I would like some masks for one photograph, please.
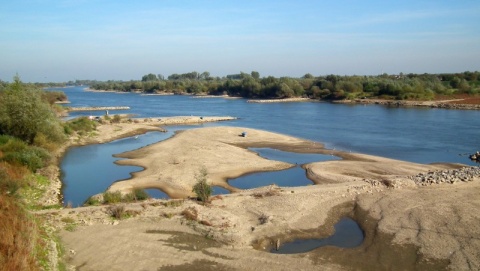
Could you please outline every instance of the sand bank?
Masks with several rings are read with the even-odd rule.
[[[419,186],[406,175],[457,167],[460,165],[424,165],[359,154],[350,154],[324,149],[322,144],[265,131],[236,127],[213,127],[187,130],[165,141],[120,156],[128,158],[121,163],[144,166],[145,170],[135,174],[132,180],[116,183],[109,189],[127,191],[134,187],[161,187],[179,197],[191,195],[191,188],[199,168],[205,167],[209,173],[208,178],[212,184],[225,185],[225,179],[253,171],[271,170],[289,167],[287,163],[264,159],[244,147],[272,147],[303,152],[332,153],[344,160],[314,163],[305,166],[309,175],[318,185],[290,188],[267,187],[243,191],[216,198],[210,205],[204,206],[190,200],[171,201],[155,200],[124,205],[132,218],[119,221],[111,219],[106,206],[47,211],[42,211],[54,227],[62,229],[69,223],[77,224],[76,230],[61,233],[70,258],[70,264],[85,270],[211,270],[263,270],[267,269],[296,270],[400,269],[400,270],[445,268],[475,270],[480,267],[480,226],[480,218],[477,214],[480,207],[480,179],[450,184]],[[324,237],[332,233],[334,224],[341,216],[350,216],[356,219],[366,233],[364,245],[354,249],[323,248],[300,255],[275,255],[253,249],[269,246],[273,240],[290,241],[295,235],[308,236],[314,231]],[[185,219],[185,212],[195,213],[193,220]],[[247,132],[247,137],[240,137],[241,132]]]

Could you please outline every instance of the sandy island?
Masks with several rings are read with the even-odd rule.
[[[182,198],[192,195],[191,188],[195,181],[195,175],[202,166],[207,169],[209,182],[230,189],[236,193],[215,197],[206,207],[192,200],[150,200],[140,203],[123,204],[132,217],[122,220],[112,220],[108,206],[87,207],[39,212],[50,221],[53,227],[61,230],[62,239],[66,247],[70,265],[81,270],[290,270],[378,270],[447,269],[478,270],[480,266],[480,179],[478,175],[463,181],[441,182],[437,184],[419,185],[410,177],[421,173],[425,174],[450,169],[458,169],[462,165],[452,164],[425,165],[360,154],[353,154],[325,149],[322,144],[275,133],[239,127],[211,127],[186,130],[167,140],[119,156],[127,158],[119,163],[143,166],[145,170],[134,174],[134,179],[114,183],[109,189],[127,192],[133,188],[158,187],[173,197]],[[265,159],[250,151],[246,147],[271,147],[289,151],[322,153],[340,156],[342,160],[312,163],[304,166],[308,175],[317,185],[289,188],[271,186],[237,192],[225,180],[250,172],[284,169],[293,165]],[[279,255],[261,251],[295,238],[326,237],[333,233],[333,225],[343,216],[349,216],[357,221],[365,233],[365,241],[360,247],[349,249],[325,247],[304,254]],[[96,142],[105,142],[121,134],[132,134],[135,130],[128,130],[129,124],[125,124],[123,133],[115,130],[107,136],[102,125]],[[68,231],[64,229],[72,222],[76,229]],[[247,132],[247,137],[240,137],[241,132]]]

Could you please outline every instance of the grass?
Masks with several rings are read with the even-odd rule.
[[[34,220],[18,202],[15,198],[1,194],[0,199],[0,229],[0,271],[19,270],[38,270],[35,249],[39,234],[37,225]]]

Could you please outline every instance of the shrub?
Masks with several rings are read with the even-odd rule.
[[[138,188],[136,189],[134,189],[134,191],[126,195],[123,200],[124,201],[128,202],[133,201],[142,201],[147,199],[150,198],[150,197],[146,191],[142,189]]]
[[[61,122],[56,116],[50,105],[41,98],[42,91],[38,89],[22,83],[17,75],[13,83],[9,84],[6,90],[1,92],[0,99],[0,104],[3,104],[0,108],[0,133],[14,136],[23,140],[28,143],[32,143],[36,135],[40,132],[47,136],[51,142],[60,142],[64,140],[65,136],[61,126]]]
[[[86,206],[96,206],[101,204],[100,200],[96,197],[92,196],[93,197],[90,197],[85,201],[83,205]]]
[[[208,202],[212,192],[212,188],[211,187],[207,182],[207,175],[208,175],[207,171],[204,167],[199,171],[201,172],[197,175],[195,177],[197,181],[192,190],[196,195],[198,200],[199,200],[205,203]]]
[[[10,136],[9,136],[4,135],[0,136],[0,150],[5,153],[12,152],[18,152],[22,151],[28,147],[28,145],[23,141],[17,138]]]
[[[47,136],[40,132],[35,136],[33,143],[34,145],[52,152],[52,151],[56,150],[59,146],[59,145],[54,143],[49,140],[48,140]]]
[[[113,123],[120,123],[121,122],[121,118],[120,115],[114,115],[113,119],[112,120]]]
[[[108,210],[111,216],[117,219],[122,219],[125,215],[126,214],[125,210],[125,206],[123,205],[114,205],[116,206],[111,206]]]
[[[2,159],[10,163],[23,165],[27,167],[30,171],[34,172],[38,169],[44,167],[49,161],[51,157],[49,153],[45,149],[38,147],[29,147],[19,152],[12,152],[6,153]]]
[[[19,182],[12,180],[4,170],[3,168],[0,168],[0,192],[7,194],[5,195],[13,196],[17,195],[17,191],[19,190],[21,186]],[[2,196],[0,193],[0,197]]]
[[[72,131],[81,132],[90,132],[96,129],[97,123],[94,121],[86,117],[80,117],[66,123],[64,127],[64,131],[68,134],[71,134]]]
[[[122,195],[120,191],[117,191],[113,192],[105,192],[103,195],[103,202],[107,204],[116,203],[118,203],[122,201]]]
[[[149,195],[145,190],[141,189],[135,189],[134,192],[136,200],[145,200],[151,197]]]

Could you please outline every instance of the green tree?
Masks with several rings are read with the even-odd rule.
[[[145,75],[142,77],[142,81],[144,82],[151,81],[157,81],[158,79],[156,75],[152,73],[147,74],[149,75]]]
[[[255,80],[257,80],[261,77],[260,76],[259,72],[255,71],[253,71],[252,70],[251,75]]]
[[[21,139],[29,143],[33,143],[36,136],[43,135],[51,142],[62,142],[65,138],[63,127],[48,103],[42,99],[42,92],[38,89],[30,87],[22,83],[19,77],[15,75],[14,82],[8,85],[6,89],[0,93],[0,127],[0,134],[10,135]]]

